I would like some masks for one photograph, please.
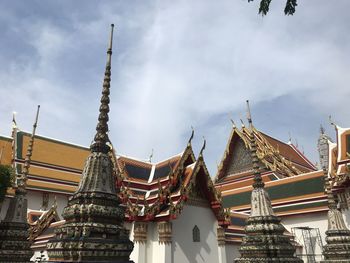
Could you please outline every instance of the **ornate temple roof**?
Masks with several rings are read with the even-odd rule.
[[[288,177],[298,175],[307,172],[315,171],[316,167],[291,143],[285,143],[270,136],[258,130],[254,127],[250,128],[244,126],[240,129],[234,125],[232,130],[222,159],[216,176],[216,182],[220,183],[224,181],[234,180],[251,174],[252,168],[249,166],[244,167],[244,169],[230,169],[230,164],[234,161],[233,157],[239,160],[240,156],[249,157],[249,154],[242,152],[238,148],[242,147],[248,150],[251,148],[251,142],[250,135],[253,135],[257,144],[257,152],[259,160],[266,173],[268,171],[273,173],[280,178]],[[244,158],[249,162],[248,158]]]

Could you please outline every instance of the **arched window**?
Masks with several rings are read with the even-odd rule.
[[[195,225],[192,231],[193,237],[193,242],[200,242],[200,231],[197,225]]]

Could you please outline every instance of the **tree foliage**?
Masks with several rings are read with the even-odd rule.
[[[11,185],[13,180],[14,174],[13,168],[7,165],[0,165],[0,203],[4,200],[7,190]]]
[[[295,11],[297,4],[297,0],[287,0],[284,11],[285,15],[292,15],[296,12]],[[266,15],[269,11],[269,7],[272,0],[261,0],[259,10],[259,14]],[[248,2],[251,2],[255,0],[253,0],[248,0]]]

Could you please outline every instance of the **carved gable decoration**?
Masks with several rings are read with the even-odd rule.
[[[227,171],[227,175],[243,172],[252,169],[252,160],[251,155],[249,149],[247,149],[244,143],[241,139],[239,139],[235,142],[233,151],[231,156],[230,159]]]
[[[209,206],[209,202],[207,198],[203,192],[200,185],[198,176],[200,176],[201,175],[197,174],[195,181],[190,190],[189,195],[189,200],[187,204],[197,206],[202,206],[206,207]]]
[[[197,199],[206,200],[206,198],[204,194],[200,188],[198,181],[196,179],[196,181],[192,187],[190,193],[189,192],[189,197],[192,199]]]

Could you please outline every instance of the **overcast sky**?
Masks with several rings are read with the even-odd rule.
[[[110,137],[118,152],[146,160],[154,148],[154,162],[181,152],[185,147],[193,126],[195,130],[194,147],[197,155],[204,137],[208,140],[204,156],[213,177],[226,145],[231,128],[230,117],[238,123],[240,118],[245,118],[245,100],[250,99],[254,123],[257,128],[283,141],[288,141],[289,133],[299,146],[313,162],[319,161],[316,147],[320,124],[324,125],[328,133],[334,137],[334,132],[328,123],[328,115],[332,115],[336,123],[341,126],[350,126],[349,104],[350,92],[350,33],[349,0],[300,0],[296,15],[289,17],[283,15],[284,1],[272,1],[270,12],[265,18],[257,15],[259,0],[249,4],[246,0],[137,1],[8,1],[2,0],[0,11],[0,133],[8,136],[11,132],[12,111],[17,111],[17,122],[20,129],[30,132],[37,104],[42,106],[38,129],[38,134],[88,146],[94,136],[106,57],[107,42],[111,23],[116,24],[113,50],[110,125]]]

